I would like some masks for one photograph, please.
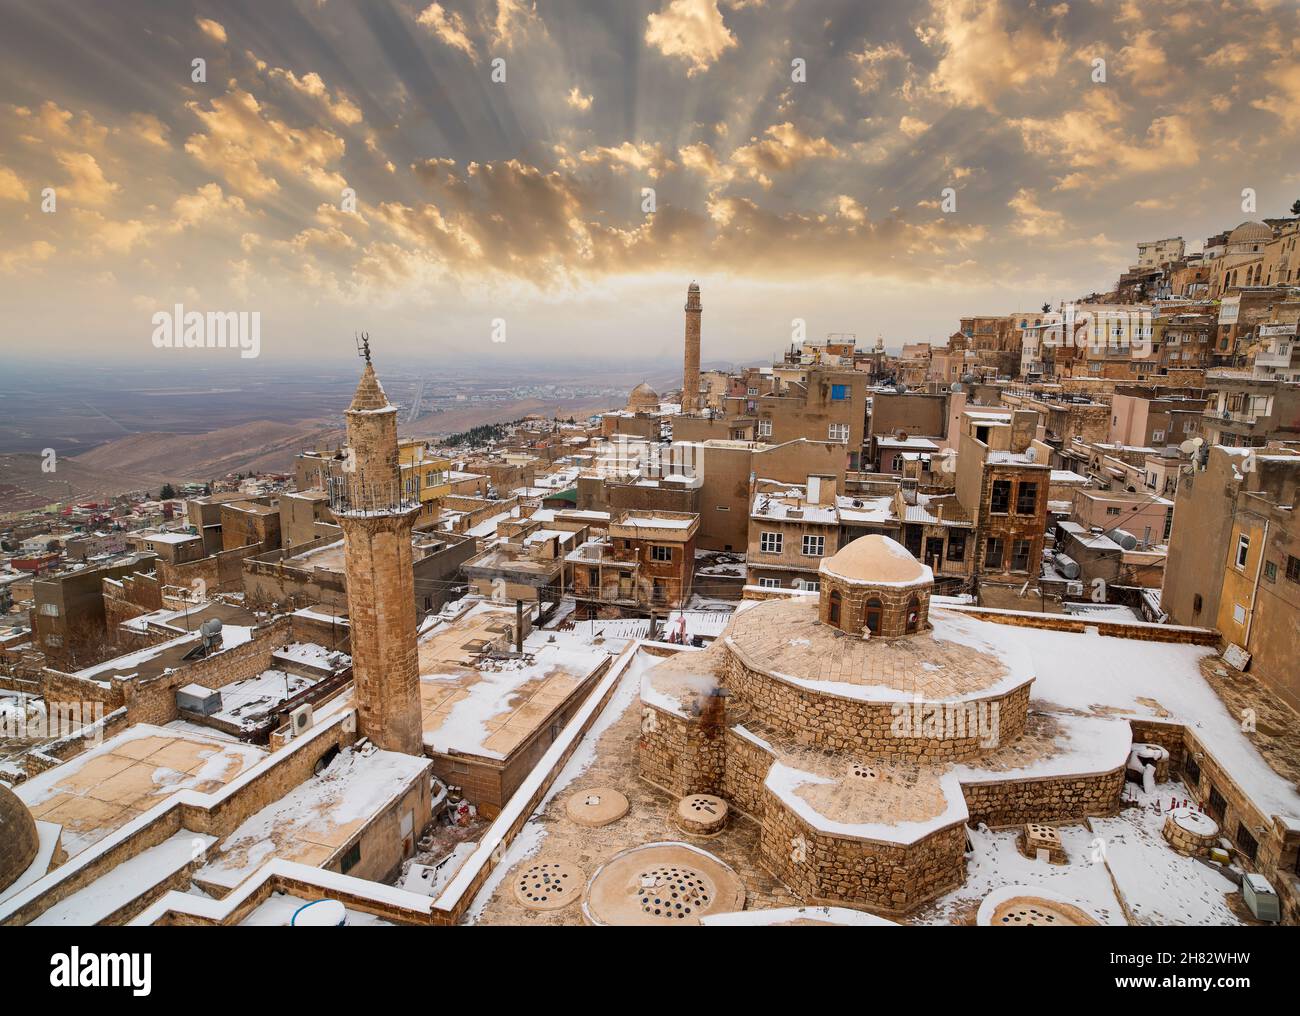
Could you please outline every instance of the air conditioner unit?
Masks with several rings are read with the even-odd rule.
[[[1257,874],[1245,874],[1242,883],[1242,897],[1250,912],[1259,920],[1275,922],[1280,921],[1280,908],[1277,894],[1267,879]]]
[[[292,736],[296,737],[310,729],[313,724],[313,710],[311,704],[305,704],[293,710],[290,714],[290,724]]]

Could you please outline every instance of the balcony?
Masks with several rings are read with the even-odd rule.
[[[1254,362],[1256,367],[1277,368],[1289,368],[1292,360],[1292,347],[1290,343],[1282,343],[1274,350],[1268,350],[1257,353]]]

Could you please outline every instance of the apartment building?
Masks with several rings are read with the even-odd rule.
[[[1175,518],[1161,602],[1172,623],[1215,627],[1227,641],[1251,654],[1247,669],[1295,708],[1300,709],[1300,670],[1295,665],[1295,633],[1300,626],[1300,536],[1294,524],[1294,506],[1300,491],[1300,453],[1279,447],[1255,450],[1211,446],[1204,468],[1184,475],[1175,504]]]
[[[1036,412],[1021,410],[1005,414],[968,410],[964,415],[957,462],[956,496],[975,530],[974,571],[981,584],[1021,584],[1038,576],[1046,527],[1051,467],[1032,446],[1038,421]]]
[[[612,517],[606,535],[586,540],[565,558],[570,567],[578,617],[642,615],[648,612],[683,607],[692,595],[694,559],[699,520],[697,514],[629,510]]]

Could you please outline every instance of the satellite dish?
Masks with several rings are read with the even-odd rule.
[[[308,903],[298,908],[291,917],[290,926],[343,926],[346,922],[346,908],[341,902],[331,899],[323,899]]]
[[[950,387],[950,391],[957,394],[962,393],[964,389],[962,384],[959,380],[959,382],[954,382]]]
[[[1037,456],[1037,450],[1031,447],[1024,452],[1026,461],[1032,463],[1036,462]]]
[[[1180,451],[1186,454],[1191,455],[1196,453],[1204,442],[1204,438],[1197,437],[1184,441],[1179,445]]]

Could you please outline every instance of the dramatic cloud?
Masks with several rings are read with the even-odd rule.
[[[1108,0],[1071,4],[1002,0],[826,0],[815,8],[788,0],[654,0],[644,5],[448,0],[400,5],[272,4],[220,24],[198,3],[106,7],[50,0],[11,12],[0,48],[11,86],[0,109],[0,261],[12,313],[51,344],[139,341],[146,309],[180,299],[197,307],[259,308],[280,330],[274,347],[312,353],[321,334],[364,315],[426,355],[431,320],[448,347],[497,316],[527,318],[537,354],[579,347],[608,355],[610,327],[645,349],[673,342],[682,279],[696,276],[709,287],[711,356],[761,357],[797,315],[829,330],[880,329],[889,343],[950,334],[957,317],[1064,299],[1103,288],[1132,261],[1135,242],[1178,234],[1196,241],[1241,221],[1240,190],[1257,189],[1260,217],[1282,215],[1300,193],[1294,155],[1300,117],[1300,18],[1297,6]],[[85,37],[100,40],[121,58],[111,67],[83,62],[73,40],[53,27],[75,17]],[[189,79],[190,51],[207,59],[207,81]],[[806,59],[807,81],[791,79],[791,57]],[[494,58],[508,59],[508,80],[492,77]]]
[[[716,0],[670,0],[661,12],[648,15],[644,41],[666,56],[682,58],[690,64],[687,74],[692,76],[707,69],[727,50],[738,45],[736,38],[725,24]]]
[[[417,18],[417,23],[427,28],[438,38],[449,46],[462,52],[472,60],[477,60],[477,51],[469,36],[465,21],[458,13],[446,11],[440,3],[432,3],[421,12]]]

